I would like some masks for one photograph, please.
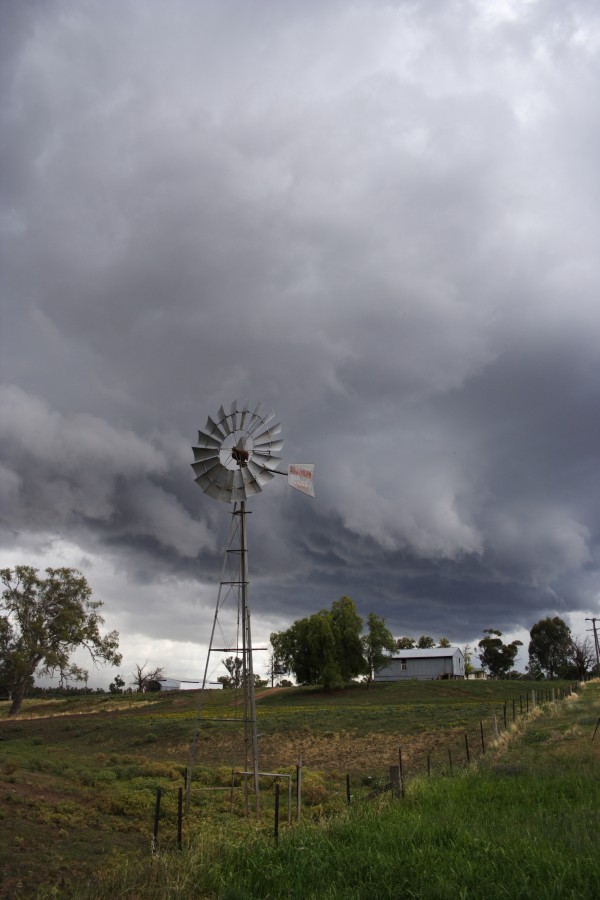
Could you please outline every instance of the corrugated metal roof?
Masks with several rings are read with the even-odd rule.
[[[462,656],[462,651],[456,647],[442,648],[425,649],[398,650],[393,652],[391,659],[432,658],[446,657],[453,656],[459,652]]]

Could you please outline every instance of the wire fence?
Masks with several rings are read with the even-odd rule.
[[[389,772],[386,776],[356,775],[346,774],[337,791],[338,796],[349,806],[358,802],[367,802],[387,793],[400,799],[405,797],[408,781],[420,777],[451,777],[457,772],[478,762],[494,744],[519,721],[528,718],[538,706],[562,701],[576,692],[574,688],[535,688],[495,707],[489,718],[480,720],[477,729],[465,730],[462,734],[442,735],[436,749],[407,753],[399,743],[395,760],[388,760]],[[252,773],[232,770],[231,784],[227,786],[188,785],[188,767],[182,770],[183,786],[174,791],[157,787],[154,805],[151,850],[154,855],[160,851],[159,830],[162,823],[168,845],[172,846],[175,837],[178,850],[183,849],[184,812],[183,799],[184,791],[197,800],[205,792],[228,791],[233,813],[235,792],[242,792],[244,799],[242,807],[245,815],[249,815],[248,800]],[[259,773],[262,779],[270,779],[273,787],[273,839],[278,842],[281,825],[300,821],[307,809],[303,802],[303,785],[304,769],[302,761],[298,759],[293,776],[285,772]],[[286,796],[283,806],[286,822],[281,821],[282,805],[280,797],[283,783]],[[260,792],[263,800],[272,792]],[[600,718],[594,732],[593,741],[600,724]],[[443,737],[451,738],[444,743]]]

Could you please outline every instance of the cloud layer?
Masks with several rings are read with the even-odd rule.
[[[113,572],[106,602],[133,617],[140,614],[140,585],[168,584],[169,604],[196,588],[208,611],[207,586],[218,581],[228,517],[227,507],[204,497],[192,481],[190,446],[207,417],[235,398],[262,399],[284,423],[285,460],[316,463],[318,498],[313,502],[275,483],[253,503],[250,538],[255,611],[270,628],[327,605],[343,592],[353,596],[363,614],[377,610],[396,632],[446,634],[456,641],[472,640],[486,627],[527,630],[541,615],[598,611],[600,321],[599,174],[600,111],[594,99],[600,66],[600,14],[591,1],[378,2],[300,4],[225,2],[31,2],[2,4],[0,273],[3,314],[1,360],[3,559],[50,563],[60,541]],[[148,591],[140,637],[183,640],[167,605]],[[206,643],[211,613],[182,611]]]

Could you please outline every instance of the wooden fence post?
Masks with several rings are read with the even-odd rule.
[[[153,855],[158,852],[158,840],[159,822],[161,799],[161,789],[159,786],[156,791],[156,796],[154,816],[152,845],[151,846]]]
[[[178,802],[177,825],[177,839],[178,849],[181,850],[182,848],[182,824],[183,802],[183,789],[180,787],[178,790]]]
[[[274,834],[275,844],[278,845],[279,835],[279,819],[280,797],[280,786],[278,780],[275,785],[275,799],[274,822]]]
[[[399,795],[400,780],[399,767],[400,766],[394,765],[389,767],[390,777],[390,784],[392,791],[395,796]]]
[[[302,781],[302,759],[299,757],[296,767],[297,809],[297,820],[300,821],[301,815],[301,803]]]
[[[405,794],[404,776],[403,769],[403,764],[401,746],[399,746],[399,771],[400,787],[401,797],[404,798]]]

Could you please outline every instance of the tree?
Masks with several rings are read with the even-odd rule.
[[[229,674],[221,676],[216,680],[223,684],[223,688],[237,689],[241,687],[243,678],[243,661],[241,657],[235,657],[231,656],[221,661]]]
[[[483,668],[487,670],[492,677],[500,678],[505,677],[512,668],[522,642],[517,640],[505,645],[501,640],[502,632],[494,629],[484,629],[484,638],[478,642],[478,646],[482,651],[479,655]]]
[[[1,669],[8,673],[13,685],[9,717],[19,714],[27,688],[35,673],[52,675],[58,673],[63,680],[68,676],[79,678],[85,673],[69,660],[75,649],[82,647],[88,651],[94,664],[101,662],[119,665],[122,657],[118,652],[118,633],[113,631],[102,637],[100,627],[104,622],[98,611],[102,603],[92,599],[92,590],[79,570],[64,568],[46,568],[46,578],[38,576],[38,570],[28,566],[18,566],[13,570],[7,568],[0,571],[0,576],[5,587],[0,606],[5,615],[1,616],[3,640]]]
[[[427,635],[421,635],[418,640],[416,645],[418,649],[430,649],[435,648],[435,642],[433,638]]]
[[[552,618],[548,617],[539,621],[533,625],[530,631],[529,656],[530,664],[537,664],[544,674],[551,679],[557,676],[558,669],[567,665],[572,646],[572,639],[570,630],[566,623],[556,615]]]
[[[347,682],[359,675],[367,673],[367,666],[363,653],[363,645],[361,635],[363,627],[363,619],[358,615],[353,599],[343,595],[339,600],[333,601],[331,609],[331,615],[336,646],[336,654],[343,682]]]
[[[123,694],[126,682],[124,680],[118,673],[113,682],[109,686],[109,692],[112,694]]]
[[[362,619],[358,615],[353,601],[346,596],[333,603],[330,611],[322,610],[308,617],[294,622],[286,631],[270,634],[274,655],[286,671],[293,672],[299,684],[320,684],[328,691],[343,687],[345,682],[367,671],[361,643]]]
[[[367,618],[367,624],[368,632],[362,639],[364,655],[368,668],[367,677],[367,686],[369,686],[377,672],[384,668],[388,662],[390,653],[396,649],[396,643],[391,633],[386,626],[384,619],[371,612]]]
[[[146,691],[150,681],[158,680],[163,675],[164,667],[158,667],[149,671],[145,671],[149,661],[146,660],[142,666],[136,663],[135,666],[135,670],[132,674],[132,680],[130,684],[135,687],[136,691],[141,692]]]
[[[446,637],[441,637],[438,643],[438,647],[441,648],[450,648],[451,646],[450,640]]]
[[[572,639],[569,660],[575,677],[582,681],[592,672],[595,657],[593,652],[591,640],[587,637],[584,638],[578,637]]]
[[[396,641],[396,647],[401,650],[404,649],[406,650],[415,648],[415,640],[408,636],[401,636]]]
[[[271,651],[268,657],[268,670],[271,687],[273,687],[275,682],[275,678],[287,674],[287,670],[284,663],[277,658],[275,652]]]
[[[465,677],[467,677],[474,672],[474,668],[471,662],[472,656],[471,646],[468,642],[463,649],[463,654],[465,666]]]

